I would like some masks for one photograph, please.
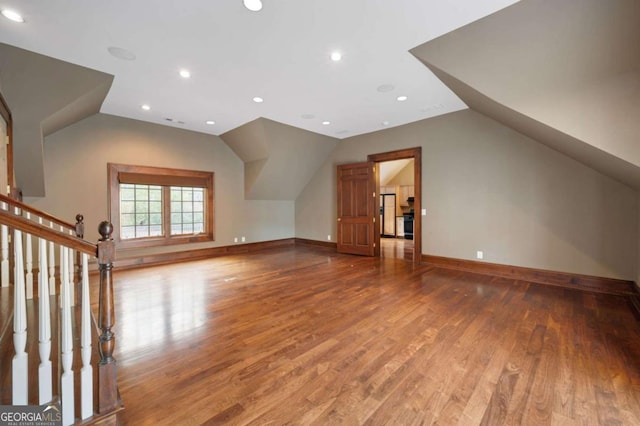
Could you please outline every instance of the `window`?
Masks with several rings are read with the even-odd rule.
[[[206,241],[212,241],[214,234],[213,219],[214,205],[213,172],[207,172],[127,165],[108,163],[109,188],[109,208],[111,220],[114,226],[114,238],[119,247],[138,247]]]

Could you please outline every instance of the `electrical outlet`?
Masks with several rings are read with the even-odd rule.
[[[244,236],[242,236],[241,239],[242,242],[245,242],[246,240]]]
[[[236,237],[234,237],[234,243],[238,243],[238,238]]]
[[[331,236],[329,233],[327,236],[327,240],[330,241],[331,241]]]
[[[477,251],[476,254],[476,258],[479,259],[483,259],[484,256],[483,251]]]

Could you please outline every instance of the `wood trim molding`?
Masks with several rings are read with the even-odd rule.
[[[307,239],[299,238],[295,238],[295,245],[301,245],[317,247],[322,247],[330,249],[337,251],[337,243],[333,242]]]
[[[254,252],[292,245],[302,245],[328,249],[336,251],[338,245],[334,242],[329,242],[298,238],[289,238],[287,239],[275,240],[253,243],[237,244],[230,246],[224,246],[175,252],[147,255],[127,257],[126,251],[121,250],[116,252],[116,259],[114,263],[114,271],[134,269],[195,260],[200,260],[208,258],[229,255]],[[90,272],[96,273],[97,269]]]
[[[635,285],[632,281],[560,272],[524,267],[491,263],[428,255],[422,255],[422,261],[427,264],[438,267],[501,277],[578,290],[624,296],[637,295]]]
[[[210,241],[215,241],[215,172],[129,165],[114,163],[107,163],[107,174],[108,178],[107,193],[107,198],[109,217],[114,229],[113,236],[117,248],[121,249],[171,245]],[[155,237],[126,240],[120,239],[120,183],[146,184],[162,186],[165,193],[163,197],[163,226],[166,235]],[[170,209],[169,186],[184,186],[205,187],[205,232],[200,234],[171,236],[169,232],[171,226],[170,217]]]
[[[273,248],[286,246],[294,244],[294,238],[234,245],[182,251],[129,257],[126,257],[126,251],[116,251],[116,259],[114,262],[114,271],[117,275],[117,270],[124,270],[154,266],[209,258],[244,253],[249,253]]]
[[[13,126],[12,115],[8,105],[1,92],[0,94],[0,114],[6,122],[7,130],[8,142],[6,155],[7,159],[7,183],[11,189],[15,189],[15,183],[13,159]],[[1,188],[3,194],[5,189]]]
[[[634,293],[634,294],[630,296],[630,302],[632,310],[636,318],[640,321],[640,288],[634,283],[633,287]]]
[[[378,163],[380,162],[391,161],[399,159],[414,158],[414,191],[415,195],[414,208],[414,249],[413,260],[415,264],[419,264],[422,260],[422,218],[421,214],[422,206],[422,147],[415,147],[389,152],[373,154],[368,155],[367,160]]]

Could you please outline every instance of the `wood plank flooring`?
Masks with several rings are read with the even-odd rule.
[[[402,259],[405,247],[387,247],[386,255],[379,259],[339,255],[323,248],[290,246],[263,252],[115,273],[117,353],[120,392],[126,407],[120,420],[126,425],[197,425],[201,424],[392,425],[434,424],[448,425],[640,425],[640,326],[623,297],[586,293],[422,265],[416,266]],[[8,336],[3,337],[2,365],[13,355]],[[92,291],[97,292],[95,276]]]
[[[116,273],[117,347],[120,391],[126,407],[121,420],[128,425],[267,424],[324,425],[328,424],[555,425],[592,424],[640,424],[640,329],[624,298],[585,293],[430,267],[388,257],[379,259],[340,255],[320,249],[297,246],[257,253]]]

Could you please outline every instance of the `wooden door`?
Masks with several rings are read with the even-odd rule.
[[[377,200],[375,163],[371,162],[342,165],[338,165],[337,176],[338,185],[337,192],[338,199],[337,226],[337,249],[339,253],[344,253],[371,256],[379,255],[379,232],[377,232],[379,225],[376,221],[378,206]]]

